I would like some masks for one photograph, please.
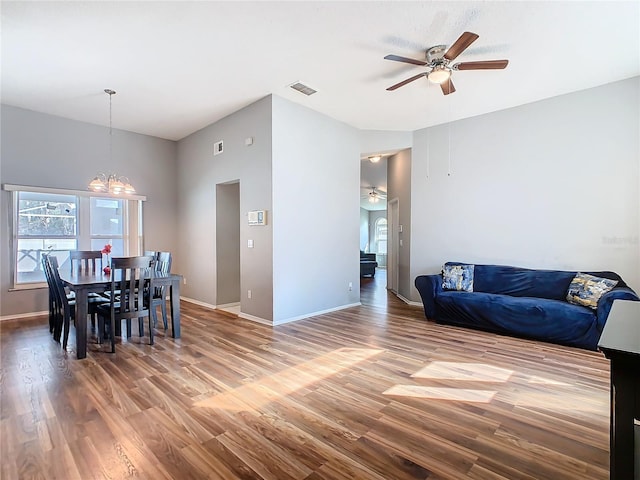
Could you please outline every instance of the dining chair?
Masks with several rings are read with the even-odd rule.
[[[54,331],[54,339],[59,340],[62,331],[62,346],[65,351],[67,346],[71,319],[75,318],[75,301],[68,297],[59,275],[59,267],[57,257],[51,255],[47,255],[47,266],[51,279],[56,303],[57,301],[57,310],[56,317],[58,323]]]
[[[100,272],[102,269],[102,253],[100,250],[94,251],[71,250],[69,257],[72,272],[82,273],[81,272],[87,273]]]
[[[79,274],[94,274],[102,272],[102,253],[100,250],[94,251],[70,250],[69,256],[71,272]],[[108,295],[95,292],[88,293],[88,309],[91,316],[91,324],[94,328],[97,309],[97,305],[108,302]]]
[[[153,322],[154,326],[157,326],[157,307],[160,305],[165,332],[168,327],[168,322],[166,300],[166,292],[167,286],[158,286],[153,289],[151,300],[151,314],[153,318]],[[155,272],[158,273],[168,274],[171,270],[172,256],[170,252],[163,252],[161,251],[156,253],[155,266]]]
[[[60,335],[59,330],[55,328],[61,325],[59,303],[56,290],[56,286],[54,285],[51,270],[51,266],[49,260],[49,253],[44,253],[41,258],[42,266],[42,271],[44,272],[44,276],[47,281],[47,285],[49,288],[49,333],[53,333],[54,338],[59,335]]]
[[[44,273],[48,288],[49,319],[50,334],[54,332],[57,319],[57,300],[56,296],[55,287],[52,282],[52,278],[51,277],[48,257],[49,253],[43,253],[41,257],[41,261],[43,273]]]
[[[154,258],[145,256],[137,257],[116,257],[111,260],[111,286],[109,303],[98,306],[98,336],[99,342],[103,342],[105,329],[105,319],[110,318],[109,333],[111,341],[111,353],[115,353],[116,322],[120,324],[123,319],[127,321],[127,333],[130,334],[131,319],[138,318],[140,334],[143,335],[143,320],[146,316],[149,320],[149,335],[150,345],[153,345],[153,322],[150,312],[150,301],[155,273],[153,266]],[[119,291],[119,296],[116,295],[115,291]]]

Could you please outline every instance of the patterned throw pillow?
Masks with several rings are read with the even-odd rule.
[[[443,268],[443,283],[442,288],[446,290],[456,290],[460,291],[473,292],[474,265],[467,265],[463,264],[461,265],[445,265]]]
[[[617,285],[618,281],[594,276],[582,273],[577,273],[569,287],[566,299],[570,303],[577,305],[585,306],[593,309],[597,309],[597,304],[601,296],[613,289]]]

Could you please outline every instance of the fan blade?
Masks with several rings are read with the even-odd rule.
[[[464,32],[454,43],[447,51],[443,57],[450,61],[457,57],[467,48],[479,37],[477,34],[470,32]]]
[[[451,79],[450,78],[444,82],[440,84],[443,94],[446,95],[453,93],[456,91]]]
[[[454,65],[453,68],[455,70],[470,70],[493,69],[504,69],[508,64],[508,60],[493,60],[489,61],[463,62]]]
[[[427,73],[421,73],[396,84],[391,86],[386,89],[388,91],[392,91],[398,88],[416,80],[422,77],[426,77]]]
[[[404,57],[395,55],[388,55],[384,57],[384,59],[407,63],[408,63],[421,66],[427,65],[427,63],[423,61]]]

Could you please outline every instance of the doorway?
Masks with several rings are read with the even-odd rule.
[[[216,185],[216,307],[222,310],[239,313],[241,300],[240,271],[240,185],[239,181]]]

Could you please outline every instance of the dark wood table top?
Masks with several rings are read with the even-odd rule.
[[[600,338],[598,345],[601,350],[622,352],[633,355],[640,355],[640,302],[636,301],[622,300],[615,300]]]
[[[102,271],[93,273],[82,273],[72,272],[68,264],[64,263],[59,269],[60,278],[64,283],[74,287],[91,285],[96,286],[102,285],[107,286],[111,283],[111,276],[103,273]],[[155,272],[154,278],[160,280],[166,280],[176,278],[181,278],[181,275],[173,273],[169,273]]]

